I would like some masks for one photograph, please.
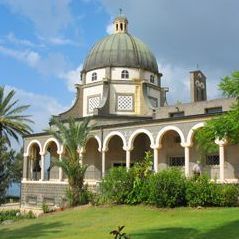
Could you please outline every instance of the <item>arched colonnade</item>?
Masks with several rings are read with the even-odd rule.
[[[128,138],[119,130],[107,133],[102,139],[96,135],[90,135],[84,148],[78,150],[79,155],[82,159],[82,163],[89,165],[86,174],[86,180],[98,181],[104,176],[111,167],[120,166],[124,166],[128,169],[136,162],[144,157],[145,151],[151,151],[153,155],[153,169],[156,173],[161,169],[171,166],[180,166],[185,173],[185,176],[191,176],[193,167],[189,165],[196,161],[191,157],[191,153],[195,151],[194,146],[194,133],[196,129],[204,126],[204,123],[196,123],[185,136],[183,132],[179,127],[173,126],[166,126],[162,128],[157,132],[153,134],[147,127],[134,130]],[[23,180],[48,181],[63,181],[64,177],[61,168],[52,167],[52,160],[60,160],[64,154],[63,146],[54,138],[51,137],[42,143],[35,139],[29,142],[24,153],[24,165]],[[224,151],[225,142],[221,141],[214,141],[219,147],[219,177],[220,181],[224,181],[225,177],[224,167],[225,157],[225,149]]]

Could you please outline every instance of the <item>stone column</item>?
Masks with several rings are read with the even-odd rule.
[[[28,165],[27,164],[28,158],[29,157],[24,154],[23,165],[23,179],[21,180],[26,181],[27,181],[27,174],[28,168],[27,170]]]
[[[154,172],[157,173],[158,171],[158,165],[159,161],[158,163],[159,157],[159,151],[162,146],[163,145],[160,145],[152,147],[153,151],[154,151],[153,166]]]
[[[102,179],[105,175],[105,162],[106,150],[102,149]]]
[[[124,150],[126,151],[126,169],[129,170],[130,168],[130,161],[131,151],[128,149]]]
[[[61,167],[59,167],[59,181],[62,181],[63,179],[63,172]],[[62,161],[62,154],[59,154],[59,161]]]
[[[224,182],[225,176],[224,168],[225,160],[225,155],[224,144],[220,144],[219,146],[219,150],[220,166],[220,181],[223,182]]]
[[[32,159],[31,158],[29,162],[31,163],[29,163],[30,171],[30,180],[33,180],[33,164],[34,160]]]
[[[189,168],[190,162],[190,147],[189,145],[185,145],[184,147],[185,157],[185,177],[189,177],[190,173],[190,166]]]
[[[225,179],[225,174],[224,170],[225,162],[225,147],[224,149],[226,142],[227,141],[221,140],[216,140],[215,142],[218,146],[219,144],[219,156],[220,172],[220,182],[223,183]]]
[[[44,177],[45,165],[45,161],[44,154],[42,153],[40,153],[41,157],[41,177],[40,181],[44,181]]]
[[[158,171],[158,160],[159,148],[155,147],[153,148],[154,152],[154,160],[153,164],[154,172],[157,173]]]

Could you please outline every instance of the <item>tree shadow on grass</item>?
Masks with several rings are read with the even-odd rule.
[[[0,229],[0,238],[9,239],[26,239],[37,238],[41,237],[44,238],[47,236],[58,233],[64,229],[62,228],[68,225],[61,222],[45,223],[34,223],[33,221],[33,224],[25,226],[26,227],[16,228],[17,229],[5,228],[1,229],[1,226]]]
[[[199,239],[208,239],[212,238],[219,239],[238,239],[239,237],[239,220],[236,220],[225,224],[214,228],[215,229],[212,229],[207,232],[200,234],[200,237],[196,238]],[[238,217],[239,219],[239,214]]]
[[[215,239],[213,238],[220,239],[238,239],[239,237],[239,220],[238,220],[216,227],[215,225],[215,228],[202,233],[196,228],[179,228],[175,227],[167,228],[158,228],[141,231],[133,233],[130,234],[131,238],[136,239],[212,239],[210,238]]]
[[[131,238],[136,239],[179,239],[192,239],[197,238],[194,236],[198,235],[199,232],[196,230],[192,228],[181,228],[174,227],[170,228],[166,228],[152,229],[145,231],[145,230],[141,232],[130,234]]]

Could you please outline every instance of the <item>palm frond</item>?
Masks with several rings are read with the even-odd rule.
[[[14,100],[15,92],[16,94],[15,90],[12,90],[6,94],[6,97],[4,94],[4,87],[0,87],[0,135],[4,135],[6,138],[9,145],[10,145],[10,137],[14,138],[18,143],[19,139],[19,135],[20,136],[27,134],[30,134],[32,131],[31,126],[30,128],[29,123],[33,123],[33,121],[29,118],[32,116],[28,115],[23,115],[22,113],[29,108],[29,105],[17,106],[18,100]]]

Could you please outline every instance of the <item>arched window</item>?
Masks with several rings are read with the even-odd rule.
[[[124,79],[128,79],[129,77],[129,72],[127,70],[123,70],[121,73],[121,78]]]
[[[154,75],[150,75],[150,83],[155,83]]]
[[[95,72],[93,73],[92,74],[92,81],[96,81],[97,79],[97,73]]]

